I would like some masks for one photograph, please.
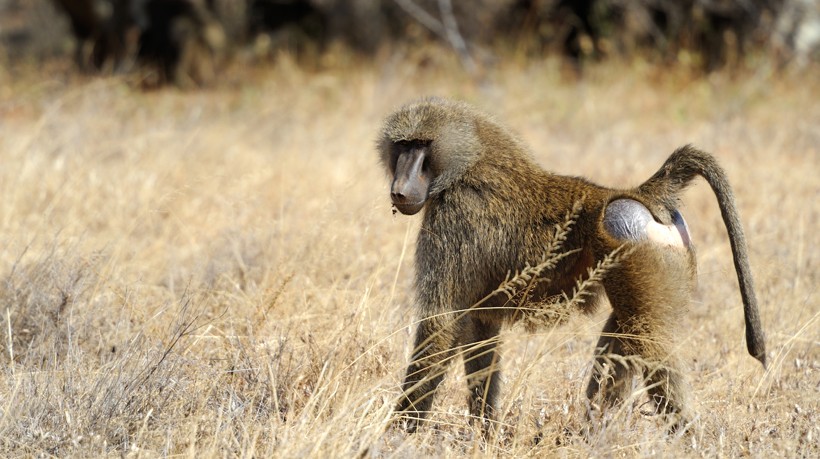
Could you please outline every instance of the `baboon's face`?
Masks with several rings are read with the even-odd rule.
[[[414,215],[422,209],[428,198],[430,185],[432,179],[430,167],[430,143],[422,141],[402,141],[391,144],[390,169],[393,173],[393,178],[391,186],[391,199],[393,206],[405,215]]]

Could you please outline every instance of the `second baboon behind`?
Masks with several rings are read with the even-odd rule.
[[[695,282],[696,261],[687,226],[678,210],[680,193],[698,174],[706,179],[716,196],[729,236],[743,301],[748,352],[765,365],[765,346],[756,303],[745,240],[726,175],[711,155],[687,146],[677,149],[651,178],[634,189],[608,189],[577,177],[558,176],[542,169],[532,159],[525,146],[497,122],[465,104],[439,99],[426,99],[401,108],[386,119],[378,142],[381,161],[391,175],[391,199],[395,209],[408,216],[424,210],[416,251],[416,304],[419,317],[414,347],[397,410],[411,431],[426,417],[449,360],[462,354],[470,392],[470,414],[479,419],[492,419],[499,391],[498,333],[502,324],[534,316],[547,325],[562,322],[571,309],[592,313],[605,294],[613,308],[596,347],[594,368],[587,390],[588,397],[607,406],[623,399],[632,375],[642,376],[659,413],[668,416],[672,429],[687,421],[686,383],[675,334],[680,315],[687,308]],[[555,246],[557,234],[563,254],[543,273],[516,292],[500,287],[514,275],[540,265],[548,247]],[[574,290],[585,283],[596,285],[579,297]]]

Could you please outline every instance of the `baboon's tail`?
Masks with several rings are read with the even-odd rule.
[[[638,188],[640,193],[658,200],[671,209],[678,208],[678,196],[689,183],[697,176],[701,176],[708,182],[716,196],[724,223],[728,233],[743,303],[746,328],[747,351],[766,367],[765,340],[760,321],[752,274],[748,260],[748,253],[744,234],[736,208],[733,194],[724,170],[720,167],[714,157],[691,146],[687,145],[676,150],[653,176]]]

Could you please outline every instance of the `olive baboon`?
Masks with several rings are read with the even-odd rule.
[[[687,228],[678,210],[680,193],[697,174],[705,178],[716,195],[730,239],[744,306],[748,352],[765,365],[764,337],[759,320],[744,236],[725,173],[710,155],[688,146],[677,149],[653,176],[637,188],[620,190],[601,187],[582,178],[553,175],[535,164],[524,145],[499,124],[465,104],[439,99],[426,99],[401,108],[386,119],[378,144],[380,159],[392,177],[391,197],[394,207],[407,216],[425,209],[416,249],[416,299],[419,316],[413,353],[403,385],[403,394],[396,409],[412,432],[427,413],[448,361],[459,353],[463,355],[469,388],[471,413],[478,419],[492,419],[498,393],[498,334],[501,323],[519,320],[533,310],[553,308],[552,323],[561,322],[569,305],[589,314],[605,292],[613,308],[597,346],[587,396],[612,404],[621,399],[627,375],[642,375],[659,412],[669,417],[673,428],[686,420],[685,379],[673,341],[676,318],[686,309],[695,280],[695,258]],[[571,214],[572,227],[563,234],[562,256],[544,277],[546,281],[532,284],[523,302],[497,291],[509,275],[537,264],[554,237],[553,229]],[[591,269],[620,250],[623,255],[605,271],[599,285],[582,301],[568,301],[579,282],[594,274]]]

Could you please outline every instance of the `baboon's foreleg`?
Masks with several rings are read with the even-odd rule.
[[[421,320],[417,328],[413,354],[402,387],[403,393],[395,410],[407,423],[406,428],[409,432],[413,432],[429,413],[436,390],[441,382],[448,365],[453,355],[462,324],[453,320],[451,316],[438,316]]]
[[[463,355],[469,391],[469,403],[471,415],[476,419],[488,422],[494,418],[499,387],[500,355],[497,349],[499,329],[499,325],[493,322],[485,322],[475,318],[470,318],[467,325],[470,329],[468,334]]]

